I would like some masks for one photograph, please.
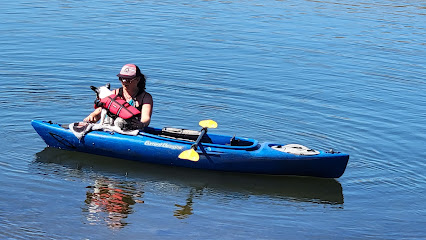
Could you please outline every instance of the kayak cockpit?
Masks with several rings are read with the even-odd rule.
[[[257,140],[253,139],[233,136],[220,135],[207,133],[208,134],[204,134],[200,142],[204,145],[207,146],[223,148],[231,149],[248,150],[253,150],[258,149],[260,145]],[[177,141],[181,142],[192,143],[196,141],[201,132],[196,130],[192,130],[179,128],[165,127],[161,129],[159,128],[145,127],[144,130],[139,132],[139,135],[143,135],[158,139],[164,141]],[[69,129],[69,125],[58,124],[61,128]],[[52,122],[48,122],[46,123],[53,124]]]

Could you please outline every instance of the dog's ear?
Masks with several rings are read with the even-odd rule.
[[[98,98],[99,96],[99,89],[97,87],[91,86],[90,87],[96,94]]]
[[[110,83],[107,83],[106,86],[110,91]]]

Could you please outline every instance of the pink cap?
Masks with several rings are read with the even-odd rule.
[[[133,78],[137,76],[138,76],[138,67],[136,65],[132,64],[127,64],[123,66],[120,72],[117,76],[119,77],[126,78]],[[139,71],[140,73],[140,70]]]

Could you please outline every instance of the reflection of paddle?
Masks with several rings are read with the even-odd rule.
[[[196,141],[192,144],[191,149],[183,151],[178,157],[181,159],[193,161],[198,161],[199,159],[199,155],[196,151],[199,143],[204,135],[207,131],[207,128],[215,128],[217,127],[217,123],[215,121],[211,120],[202,120],[204,121],[200,121],[199,124],[202,128],[201,132]]]

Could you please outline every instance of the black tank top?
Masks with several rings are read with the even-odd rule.
[[[139,95],[144,94],[142,98],[142,101],[138,107],[135,106],[140,112],[142,109],[143,103],[144,105],[143,101],[146,94],[147,93],[143,90],[139,90],[137,94],[134,98],[132,98],[131,102],[128,103],[134,106],[136,104],[136,101]],[[123,92],[123,88],[121,88],[123,87],[119,88],[118,96],[123,97],[121,98],[125,99]],[[131,103],[132,101],[133,103],[133,104]]]

